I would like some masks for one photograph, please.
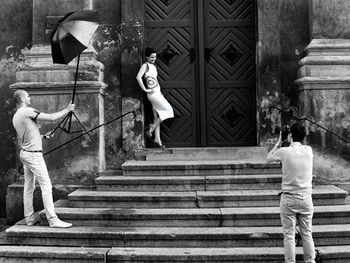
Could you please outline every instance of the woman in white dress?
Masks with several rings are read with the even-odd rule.
[[[161,92],[159,82],[158,84],[157,75],[158,75],[157,70],[155,63],[157,57],[157,53],[154,49],[146,47],[145,51],[146,61],[141,67],[138,73],[136,78],[139,85],[147,94],[148,99],[152,105],[154,121],[149,126],[146,133],[147,137],[152,138],[153,132],[155,136],[153,141],[160,147],[166,147],[161,143],[160,132],[160,123],[166,119],[174,117],[173,108],[165,98]]]

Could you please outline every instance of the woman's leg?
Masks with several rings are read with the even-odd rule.
[[[162,144],[160,136],[160,126],[159,124],[155,130],[155,137],[154,142],[160,145],[162,145]]]
[[[152,128],[151,128],[154,132],[155,133],[155,137],[154,142],[160,145],[162,145],[162,143],[160,137],[160,126],[161,120],[158,115],[158,114],[154,109],[153,112],[154,121],[152,125]]]

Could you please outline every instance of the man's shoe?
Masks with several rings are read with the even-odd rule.
[[[72,224],[70,223],[65,222],[61,220],[57,217],[53,218],[48,220],[49,223],[49,226],[55,228],[68,228],[72,226]]]
[[[29,216],[25,218],[25,219],[27,226],[32,226],[40,222],[41,222],[41,218],[39,213],[35,213],[37,214],[32,214]]]

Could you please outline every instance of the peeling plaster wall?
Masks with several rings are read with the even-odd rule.
[[[104,74],[104,81],[108,86],[106,90],[105,101],[105,121],[107,122],[122,114],[121,83],[122,85],[122,63],[121,59],[122,55],[122,48],[124,40],[121,28],[121,1],[111,0],[100,0],[94,2],[94,9],[98,10],[100,17],[100,26],[94,37],[94,46],[98,53],[98,60],[103,63],[105,67]],[[120,159],[120,150],[122,146],[122,120],[120,119],[105,127],[105,133],[106,157],[107,167],[111,168],[120,166],[123,159]]]
[[[14,104],[12,100],[13,94],[9,87],[15,80],[15,74],[16,68],[21,62],[22,58],[21,50],[31,46],[32,6],[32,0],[20,0],[16,1],[10,0],[1,0],[0,19],[1,28],[0,41],[0,103],[1,107],[0,114],[0,143],[1,147],[0,154],[0,218],[6,216],[6,203],[5,198],[8,185],[14,182],[16,178],[14,170],[16,163],[15,132],[12,126],[12,117],[14,108]]]
[[[336,89],[340,84],[325,84],[325,87],[319,90],[310,90],[303,95],[305,103],[302,107],[309,113],[308,117],[325,127],[345,138],[350,140],[350,109],[349,105],[350,101],[350,92],[348,88]],[[315,154],[314,161],[314,171],[318,176],[318,181],[328,183],[335,183],[343,186],[345,185],[344,189],[350,190],[350,175],[349,171],[350,165],[350,145],[323,131],[310,125],[309,130],[308,143],[313,146]],[[310,34],[312,39],[334,39],[335,44],[337,39],[349,39],[350,35],[350,2],[347,0],[310,0],[311,5],[310,9],[311,17],[311,30]],[[337,68],[334,67],[333,77],[341,76],[342,72],[337,73]]]
[[[298,88],[294,82],[297,78],[299,60],[304,56],[303,51],[310,41],[309,30],[309,5],[308,1],[302,0],[258,0],[258,66],[258,105],[260,105],[260,109],[259,113],[260,117],[260,146],[269,145],[273,144],[279,131],[281,126],[289,124],[290,120],[289,116],[281,115],[279,111],[275,109],[268,109],[267,106],[275,106],[287,111],[292,111],[295,115],[298,102]]]
[[[279,114],[276,110],[271,110],[264,108],[271,105],[280,106],[280,100],[281,85],[280,80],[280,49],[279,18],[280,0],[263,0],[261,1],[257,1],[258,5],[258,71],[258,96],[260,107],[259,127],[260,133],[260,144],[265,145],[274,134],[276,130],[276,127],[280,126],[280,119]]]

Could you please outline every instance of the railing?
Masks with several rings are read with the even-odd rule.
[[[329,129],[305,117],[303,117],[301,118],[296,116],[289,112],[283,110],[275,106],[268,106],[266,107],[262,107],[264,108],[273,109],[271,108],[276,109],[280,112],[287,115],[288,116],[299,121],[307,121],[316,126],[324,130],[334,136],[348,143],[350,143],[350,140],[343,137],[335,133]]]

